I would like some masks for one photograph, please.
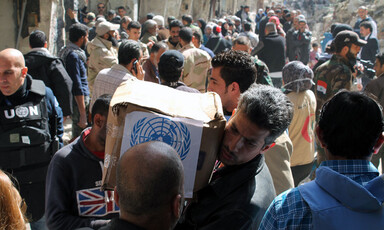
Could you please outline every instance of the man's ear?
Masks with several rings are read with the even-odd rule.
[[[47,48],[47,42],[44,43],[44,48]]]
[[[378,152],[382,146],[384,142],[384,133],[382,133],[379,137],[375,145],[374,146],[373,150],[374,154],[377,154]]]
[[[120,207],[119,202],[119,196],[117,191],[117,187],[115,185],[114,190],[114,198],[116,205]]]
[[[233,82],[228,86],[228,90],[232,93],[236,93],[237,95],[237,93],[241,94],[240,92],[240,88],[238,83],[237,82]]]
[[[94,116],[93,122],[96,126],[100,128],[103,127],[104,123],[108,121],[107,120],[106,117],[100,114],[96,113]]]
[[[183,201],[181,194],[178,194],[173,198],[172,203],[172,213],[175,217],[180,218],[182,209],[181,209]]]
[[[321,147],[325,149],[326,147],[325,143],[324,142],[323,136],[323,132],[319,126],[317,125],[315,129],[316,136],[319,143]]]
[[[22,77],[24,77],[25,78],[27,74],[28,70],[28,68],[27,67],[23,67],[21,70]]]

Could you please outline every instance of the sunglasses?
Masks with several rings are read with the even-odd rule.
[[[106,7],[98,7],[98,9],[104,9]]]

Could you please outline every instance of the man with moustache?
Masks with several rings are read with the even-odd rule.
[[[196,192],[196,199],[189,204],[175,229],[257,229],[264,214],[275,194],[272,179],[262,153],[272,147],[276,138],[280,136],[287,128],[293,116],[293,108],[289,100],[279,89],[269,86],[253,84],[250,88],[241,95],[236,111],[227,124],[221,148],[217,158],[221,162],[214,172],[210,183],[204,188]]]
[[[87,113],[90,99],[89,95],[90,95],[88,86],[86,65],[87,59],[84,49],[88,41],[88,27],[80,23],[76,23],[71,26],[69,30],[69,41],[67,45],[61,49],[59,53],[59,57],[63,60],[66,67],[67,72],[71,78],[72,82],[72,93],[74,97],[75,103],[73,103],[72,124],[72,138],[79,136],[82,130],[88,125],[87,120]]]
[[[182,48],[182,47],[179,41],[179,33],[181,29],[183,26],[182,22],[181,22],[178,20],[173,20],[169,25],[170,37],[166,40],[165,41],[167,44],[170,50],[178,50]]]
[[[115,31],[119,29],[119,25],[108,22],[100,22],[96,27],[96,32],[97,36],[87,45],[87,50],[89,54],[88,73],[88,82],[91,93],[93,88],[94,81],[97,75],[102,69],[109,68],[114,64],[118,64],[117,51],[118,42],[115,37]]]

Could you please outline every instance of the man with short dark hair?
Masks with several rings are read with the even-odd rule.
[[[195,93],[200,93],[198,90],[187,86],[179,80],[181,78],[184,67],[184,58],[182,54],[178,51],[174,50],[168,50],[163,53],[160,58],[158,65],[159,77],[162,85],[165,85],[178,90]]]
[[[118,14],[122,19],[125,15],[126,17],[126,10],[124,6],[121,6],[117,8],[118,12]]]
[[[124,39],[128,39],[129,35],[128,37],[128,27],[129,23],[133,20],[128,16],[123,16],[121,19],[120,23],[120,27],[118,31],[120,35],[120,39],[122,40]]]
[[[269,86],[254,84],[241,95],[236,111],[227,124],[221,148],[218,155],[218,159],[221,163],[221,167],[217,167],[212,176],[211,182],[204,188],[196,192],[197,199],[191,202],[184,213],[176,229],[257,229],[266,209],[275,195],[272,179],[264,160],[263,153],[274,145],[274,141],[286,130],[292,118],[293,112],[292,105],[289,100],[279,89]],[[255,67],[249,57],[248,71]],[[239,87],[238,83],[232,83],[229,90],[234,87]],[[225,66],[220,70],[223,74]],[[254,78],[249,80],[253,82]]]
[[[118,216],[119,210],[114,201],[112,191],[100,191],[101,185],[107,127],[107,120],[111,95],[103,95],[96,100],[92,109],[92,127],[87,129],[82,132],[81,136],[57,152],[54,156],[48,169],[46,187],[46,207],[47,225],[50,230],[87,228],[97,229],[107,224],[110,219]]]
[[[377,78],[369,82],[365,88],[364,87],[364,91],[368,92],[376,96],[378,101],[380,105],[384,108],[384,94],[382,93],[384,89],[384,54],[381,53],[376,56],[376,61],[374,67],[375,73],[376,71],[376,76]],[[376,166],[374,167],[379,167],[380,160],[381,158],[381,173],[384,173],[384,148],[381,148],[379,152],[375,154],[372,155],[372,163]]]
[[[169,25],[170,37],[164,42],[167,42],[167,44],[170,50],[177,50],[181,49],[181,45],[179,42],[179,33],[183,25],[179,20],[173,20]]]
[[[158,71],[158,63],[160,59],[160,57],[167,49],[168,51],[168,46],[163,42],[162,41],[154,44],[151,49],[149,58],[145,61],[143,65],[143,69],[145,73],[144,80],[159,84],[160,82]]]
[[[306,27],[307,27],[307,23],[305,19],[300,19],[299,22],[299,29],[293,33],[292,49],[294,50],[295,58],[294,60],[297,60],[302,62],[303,64],[307,65],[309,61],[310,52],[310,48],[311,44],[312,34]]]
[[[379,42],[377,38],[372,36],[372,23],[368,21],[365,21],[360,23],[360,34],[362,38],[366,41],[367,41],[367,44],[362,47],[360,52],[359,55],[361,60],[368,61],[373,65],[374,65],[376,58],[376,56],[379,52]]]
[[[382,110],[377,102],[360,92],[341,91],[323,105],[316,130],[317,136],[320,144],[325,150],[327,161],[322,162],[320,166],[316,171],[316,180],[287,191],[275,198],[265,215],[261,224],[260,229],[344,229],[376,229],[384,226],[383,197],[383,192],[384,187],[383,176],[379,177],[379,172],[369,161],[373,153],[378,152],[384,141],[383,130],[383,119]]]
[[[97,5],[97,9],[98,13],[97,16],[104,16],[102,17],[106,16],[104,14],[105,10],[105,6],[104,3],[98,3]]]
[[[245,23],[244,24],[244,31],[239,34],[239,36],[245,36],[249,39],[251,43],[251,47],[252,49],[256,47],[259,42],[259,37],[255,33],[251,31],[251,23],[247,22]]]
[[[44,32],[39,30],[34,30],[30,35],[29,40],[30,46],[32,50],[24,55],[26,66],[28,68],[28,72],[34,79],[38,79],[43,81],[47,87],[51,88],[61,107],[63,112],[64,117],[72,115],[72,103],[73,99],[72,90],[72,81],[65,68],[61,59],[53,56],[47,49],[47,42],[46,37]]]
[[[173,229],[181,214],[184,194],[183,190],[184,174],[183,166],[179,156],[173,148],[163,142],[151,141],[134,146],[125,152],[118,162],[116,175],[115,200],[120,208],[120,218],[112,220],[103,230],[139,229],[154,230],[166,230]]]
[[[223,52],[215,56],[212,60],[212,69],[209,78],[208,91],[216,92],[220,96],[224,112],[228,119],[232,114],[233,110],[237,107],[240,94],[245,92],[256,80],[256,68],[253,61],[250,56],[250,55],[240,51],[231,50],[229,51]]]
[[[141,24],[137,21],[133,21],[129,23],[127,29],[129,39],[132,40],[136,41],[139,43],[142,50],[144,60],[148,58],[149,58],[149,54],[148,50],[147,45],[143,43],[140,41],[141,31]]]
[[[15,49],[9,48],[0,51],[0,146],[0,168],[4,171],[8,172],[17,182],[21,197],[25,200],[27,211],[27,216],[31,219],[31,229],[46,229],[45,224],[44,212],[45,200],[44,202],[46,173],[52,155],[63,145],[62,140],[63,131],[62,118],[62,112],[55,97],[50,89],[40,80],[35,80],[29,75],[22,53]]]
[[[69,32],[69,44],[61,49],[59,54],[60,58],[64,61],[67,71],[73,82],[72,93],[74,97],[76,103],[73,103],[72,126],[72,137],[74,138],[78,136],[84,128],[88,126],[87,119],[87,115],[89,103],[89,91],[87,77],[87,71],[86,67],[87,59],[84,49],[88,41],[88,27],[80,23],[76,23],[71,26]]]
[[[134,77],[140,80],[143,80],[144,76],[143,70],[140,61],[142,57],[142,52],[139,43],[133,40],[126,40],[121,43],[119,47],[118,58],[119,64],[114,64],[111,68],[107,68],[100,71],[95,80],[94,90],[90,106],[92,110],[93,104],[98,97],[104,94],[109,94],[113,95],[116,90],[121,83]]]
[[[179,33],[179,41],[182,47],[179,51],[183,54],[185,62],[183,74],[181,80],[183,82],[188,86],[196,89],[203,93],[206,91],[207,73],[211,66],[210,63],[211,58],[209,54],[202,50],[195,47],[192,42],[193,34],[192,29],[188,27],[183,27]]]

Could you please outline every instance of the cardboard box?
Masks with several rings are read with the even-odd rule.
[[[125,151],[134,145],[151,140],[159,140],[171,145],[179,154],[183,162],[185,174],[185,198],[191,198],[194,192],[207,185],[210,179],[223,134],[226,121],[223,114],[220,98],[216,93],[197,94],[180,91],[168,87],[148,82],[132,79],[120,85],[113,96],[109,111],[103,177],[102,183],[105,190],[113,189],[116,183],[115,179],[116,163]]]

